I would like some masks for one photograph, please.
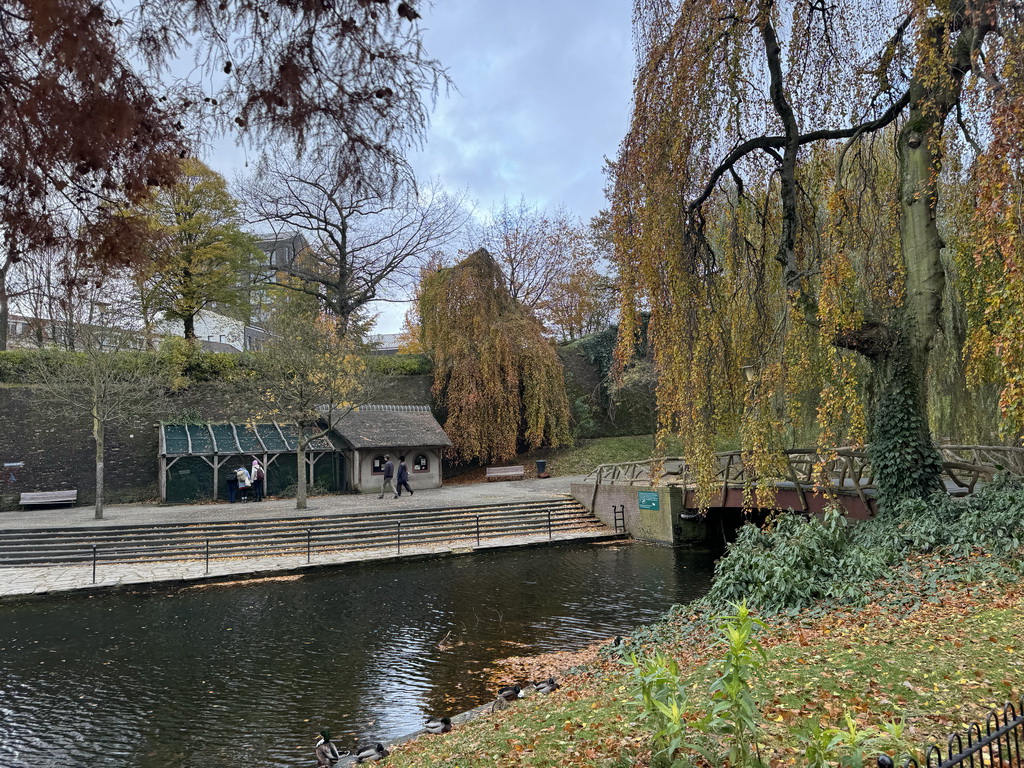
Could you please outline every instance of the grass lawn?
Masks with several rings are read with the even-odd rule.
[[[651,459],[654,442],[652,434],[639,436],[615,437],[580,440],[573,445],[556,449],[544,448],[518,455],[515,459],[495,465],[525,465],[527,478],[535,476],[535,461],[541,458],[547,462],[546,470],[549,474],[561,476],[587,474],[602,463],[618,463]],[[485,478],[485,467],[473,465],[445,468],[445,483],[453,484],[483,482]]]
[[[768,657],[753,686],[763,729],[757,741],[761,758],[771,766],[807,765],[809,743],[824,733],[827,740],[844,730],[847,734],[833,758],[850,754],[859,738],[871,765],[878,750],[920,752],[930,741],[938,741],[1020,693],[1024,663],[1018,652],[1024,635],[1024,594],[1017,584],[935,582],[927,578],[933,562],[926,557],[920,560],[921,583],[929,583],[927,590],[901,587],[865,608],[771,620],[760,638]],[[398,747],[388,761],[392,766],[604,766],[611,768],[652,765],[651,730],[633,696],[631,668],[615,654],[599,654],[594,647],[583,652],[528,659],[511,659],[505,667],[508,681],[531,679],[557,668],[574,670],[560,679],[564,687],[549,696],[535,695],[440,736],[428,736]],[[694,720],[708,708],[714,661],[721,652],[711,629],[686,615],[670,618],[641,651],[663,650],[678,659],[689,696],[687,720]],[[885,724],[896,738],[880,731]],[[694,765],[709,764],[697,757]]]

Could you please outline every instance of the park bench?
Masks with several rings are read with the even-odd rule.
[[[31,492],[21,493],[19,502],[22,507],[38,505],[39,506],[47,506],[63,504],[67,504],[74,505],[77,501],[77,489],[49,492]]]
[[[486,470],[486,481],[499,480],[519,480],[524,479],[525,473],[525,466],[508,466],[506,467],[488,467]]]

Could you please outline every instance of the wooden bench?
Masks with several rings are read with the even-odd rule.
[[[35,505],[46,506],[65,504],[75,505],[77,501],[77,489],[69,490],[49,492],[30,492],[21,494],[19,503],[22,507]]]
[[[508,466],[506,467],[488,467],[486,470],[486,481],[499,480],[520,480],[524,479],[525,473],[525,466]]]

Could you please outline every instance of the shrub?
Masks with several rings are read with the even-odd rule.
[[[431,360],[424,354],[397,354],[395,355],[368,355],[363,358],[369,371],[383,375],[399,375],[406,376],[431,374],[432,368]]]
[[[745,599],[764,613],[797,610],[823,599],[833,598],[848,601],[863,599],[863,590],[857,586],[863,581],[878,578],[892,561],[891,553],[868,549],[853,542],[846,517],[835,508],[827,510],[823,520],[814,517],[807,519],[792,513],[781,513],[763,530],[752,524],[743,525],[736,541],[730,545],[725,556],[716,564],[714,585],[706,598],[714,606]]]
[[[0,352],[0,383],[19,384],[25,382],[28,360],[39,354],[39,350],[14,350],[10,351]]]
[[[869,600],[868,583],[882,577],[909,556],[936,551],[945,556],[950,578],[968,577],[980,567],[1005,574],[1019,569],[1016,556],[1024,540],[1024,480],[1001,478],[970,497],[954,498],[940,494],[926,500],[912,499],[897,503],[871,520],[851,525],[837,509],[827,511],[823,520],[783,512],[762,530],[751,524],[745,525],[716,566],[714,586],[705,598],[709,606],[721,606],[744,598],[764,613],[793,612],[825,599],[862,605]],[[964,571],[964,560],[978,552],[994,556]]]

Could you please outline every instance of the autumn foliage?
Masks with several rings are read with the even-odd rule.
[[[423,349],[433,357],[435,374],[433,393],[448,416],[444,425],[459,460],[488,462],[513,458],[521,444],[533,448],[543,445],[559,445],[569,440],[569,413],[562,368],[552,343],[543,337],[541,324],[509,294],[501,269],[487,250],[480,249],[455,266],[430,273],[422,282],[419,305]]]
[[[713,450],[738,443],[762,476],[777,476],[779,448],[815,443],[821,448],[869,443],[874,474],[884,498],[924,497],[938,489],[940,462],[932,435],[954,442],[1015,438],[1020,432],[1024,347],[1019,213],[1022,131],[1020,6],[1013,2],[879,2],[822,4],[805,0],[660,3],[637,0],[635,13],[638,66],[632,123],[614,167],[613,230],[622,293],[622,366],[633,345],[639,311],[649,309],[663,430],[683,437],[691,463],[702,467],[705,489],[711,488]],[[986,413],[997,406],[983,386],[1004,386],[1002,436]]]

